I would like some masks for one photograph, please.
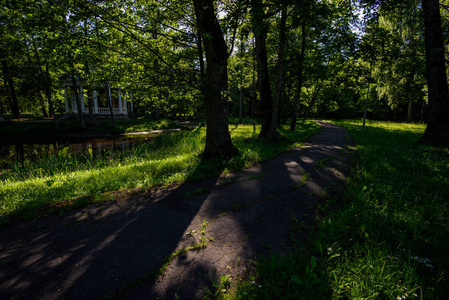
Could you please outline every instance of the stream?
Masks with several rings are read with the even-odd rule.
[[[124,153],[134,149],[141,144],[146,143],[153,139],[158,134],[145,134],[109,136],[98,138],[87,138],[53,139],[45,138],[10,141],[0,141],[0,158],[5,162],[10,162],[23,159],[25,157],[32,159],[45,155],[68,154],[88,154],[94,157],[104,156],[118,151]]]

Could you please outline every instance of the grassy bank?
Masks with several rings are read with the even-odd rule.
[[[343,121],[337,123],[347,128],[357,143],[358,160],[342,199],[328,199],[339,208],[317,218],[316,226],[307,246],[298,249],[288,256],[274,256],[261,258],[256,264],[257,276],[238,283],[238,287],[233,295],[217,292],[216,298],[251,299],[446,299],[449,292],[448,274],[449,262],[447,251],[449,244],[449,149],[424,145],[417,143],[425,129],[424,125],[405,124],[382,122],[368,122],[364,132],[360,121]]]
[[[272,142],[255,138],[260,130],[259,125],[230,125],[230,130],[233,141],[240,151],[238,156],[230,160],[202,161],[199,156],[205,146],[205,127],[188,132],[164,134],[124,154],[118,153],[96,159],[91,152],[80,156],[61,151],[56,155],[38,157],[35,161],[25,160],[19,163],[11,163],[7,169],[0,170],[0,216],[2,224],[14,218],[34,218],[42,214],[42,208],[51,205],[50,211],[46,208],[45,213],[87,204],[111,200],[118,195],[110,191],[147,190],[159,185],[165,185],[203,178],[220,173],[249,167],[254,162],[265,160],[297,144],[317,131],[319,127],[315,122],[298,123],[298,129],[294,132],[287,131],[288,125],[280,129],[286,139],[280,142]]]

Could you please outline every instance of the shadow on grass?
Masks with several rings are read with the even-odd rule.
[[[426,298],[443,298],[449,293],[446,276],[449,265],[446,248],[449,237],[447,198],[449,192],[448,171],[449,158],[447,148],[431,147],[417,143],[424,130],[424,126],[377,122],[369,123],[363,132],[361,124],[347,123],[339,123],[348,128],[356,140],[359,157],[358,171],[352,175],[352,183],[346,190],[343,206],[329,215],[327,222],[320,222],[319,229],[315,237],[322,249],[328,249],[327,266],[335,296],[354,298],[367,297],[375,294],[389,298],[406,297],[414,294],[418,296],[422,294]]]

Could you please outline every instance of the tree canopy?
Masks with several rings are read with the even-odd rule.
[[[189,1],[153,0],[90,1],[72,0],[10,1],[2,0],[0,16],[0,57],[1,61],[0,112],[18,118],[24,113],[53,118],[64,113],[64,97],[60,79],[65,73],[85,78],[89,86],[109,85],[132,91],[137,113],[170,117],[205,117],[212,133],[221,137],[226,133],[218,134],[216,120],[227,120],[229,116],[260,118],[263,124],[260,137],[275,136],[277,123],[288,119],[316,117],[329,118],[361,117],[366,106],[369,118],[410,122],[428,122],[431,130],[440,134],[448,131],[448,124],[433,121],[444,118],[449,120],[448,98],[432,87],[440,87],[447,92],[447,77],[445,56],[448,52],[449,36],[443,29],[449,21],[448,1],[425,0],[389,1],[365,0],[354,1],[252,0]],[[211,71],[220,59],[221,76]],[[92,94],[86,94],[84,106],[91,107]],[[431,58],[438,47],[440,53],[438,63]],[[217,106],[208,105],[219,99]],[[219,77],[222,82],[213,84]],[[430,40],[440,41],[438,45]]]

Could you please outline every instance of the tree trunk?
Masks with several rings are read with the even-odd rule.
[[[225,41],[214,10],[214,5],[213,1],[201,0],[193,0],[195,12],[200,33],[203,37],[207,64],[206,71],[206,87],[204,96],[206,112],[206,145],[202,156],[207,159],[218,157],[231,157],[237,154],[238,150],[232,143],[229,131],[228,119],[229,115],[228,92],[228,76],[227,69],[228,49]]]
[[[426,116],[426,110],[427,104],[424,98],[422,100],[420,114],[420,122],[425,122]]]
[[[262,127],[258,137],[267,137],[270,129],[272,118],[272,110],[273,108],[270,81],[268,67],[266,45],[266,37],[267,31],[263,20],[264,12],[263,5],[261,0],[251,0],[252,14],[252,23],[255,40],[255,45],[257,65],[258,87],[260,100],[261,122]]]
[[[92,125],[94,123],[93,106],[93,94],[92,87],[89,83],[89,85],[87,85],[87,95],[88,101],[89,119],[89,123]],[[85,61],[85,72],[88,76],[87,78],[89,81],[90,71],[89,65],[87,61]]]
[[[5,88],[8,90],[10,102],[10,106],[15,118],[17,119],[20,118],[20,113],[18,103],[12,78],[9,72],[8,66],[6,61],[4,58],[2,61],[2,65],[4,77]]]
[[[244,80],[243,77],[242,72],[243,74],[243,68],[240,68],[239,73],[239,78],[240,82],[239,87],[239,123],[243,122],[242,121],[243,115],[243,91],[242,84]],[[240,48],[240,57],[243,58],[244,52],[243,39],[241,39]]]
[[[252,72],[252,76],[251,95],[252,99],[251,104],[251,118],[253,123],[255,123],[255,113],[257,96],[256,95],[256,87],[255,89],[256,83],[256,60],[254,55],[253,54]],[[255,41],[253,45],[255,49]]]
[[[445,53],[441,23],[439,4],[439,0],[422,0],[424,18],[425,36],[426,64],[426,71],[428,87],[428,100],[429,104],[427,126],[421,141],[426,142],[438,142],[444,140],[449,140],[449,98],[447,78],[445,64]]]
[[[48,65],[46,65],[45,74],[45,78],[44,76],[45,81],[44,86],[45,84],[45,91],[47,99],[49,106],[49,111],[50,117],[52,117],[57,125],[58,121],[56,117],[56,112],[55,114],[54,106],[52,98],[51,85],[52,85],[51,80],[50,74],[48,70]]]
[[[199,61],[200,73],[200,91],[202,96],[204,95],[205,91],[206,76],[205,73],[204,57],[203,44],[201,34],[198,29],[197,34],[197,44]],[[199,115],[197,119],[200,119]]]
[[[112,103],[111,88],[109,84],[107,83],[106,82],[106,86],[108,98],[108,105],[110,112],[111,127],[115,127],[114,118]]]
[[[407,117],[406,121],[407,123],[411,123],[413,118],[413,99],[411,95],[408,95],[408,102],[407,113]]]
[[[47,114],[46,107],[44,99],[42,95],[42,89],[41,85],[44,85],[44,90],[46,90],[46,74],[44,74],[38,50],[34,41],[34,37],[32,37],[32,47],[33,47],[36,58],[37,65],[39,69],[39,75],[37,75],[36,82],[38,86],[39,92],[39,101],[41,105],[43,117],[48,117],[49,115]],[[29,55],[29,59],[31,62],[31,55]],[[51,112],[49,110],[50,116],[53,116]]]
[[[41,110],[44,118],[47,118],[48,116],[46,109],[45,101],[44,100],[41,90],[39,90],[37,94],[38,94],[38,99],[41,106]],[[37,82],[39,82],[38,80]]]
[[[80,120],[81,126],[83,128],[85,128],[84,117],[83,118],[84,102],[82,107],[78,91],[75,74],[73,70],[72,71],[72,86],[75,97],[76,107],[77,105],[78,116]]]
[[[285,52],[286,40],[286,30],[287,10],[287,6],[284,4],[282,4],[282,10],[280,26],[279,46],[278,58],[277,71],[277,78],[275,94],[272,111],[272,118],[270,128],[268,134],[268,138],[273,140],[279,138],[279,133],[277,129],[279,117],[280,105],[280,100],[282,91],[283,83],[283,72]]]
[[[239,88],[239,123],[243,122],[242,121],[243,115],[243,90],[241,85]]]
[[[299,111],[299,107],[301,96],[301,92],[303,81],[303,64],[305,55],[306,37],[305,23],[304,20],[301,26],[302,38],[301,49],[299,58],[298,63],[298,77],[296,98],[295,101],[293,114],[291,123],[290,128],[291,131],[295,131],[296,127],[296,123]]]

